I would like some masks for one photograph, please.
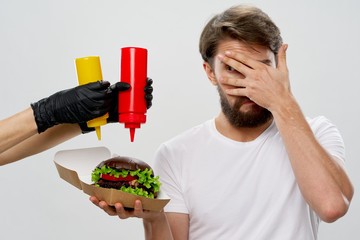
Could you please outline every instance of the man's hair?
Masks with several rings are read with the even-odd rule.
[[[268,47],[275,54],[275,58],[277,61],[277,53],[282,44],[282,39],[280,35],[280,31],[267,14],[255,7],[242,5],[237,5],[226,10],[222,13],[214,16],[206,25],[200,37],[199,50],[204,61],[209,63],[212,67],[213,58],[216,53],[219,42],[227,38],[235,39],[250,45],[258,45]]]

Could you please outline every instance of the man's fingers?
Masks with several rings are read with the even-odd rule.
[[[247,85],[247,79],[234,78],[220,77],[219,76],[219,81],[221,84],[228,85],[236,87],[246,87]]]
[[[225,91],[228,95],[241,96],[247,96],[247,89],[245,88],[236,88],[232,89],[226,89]]]
[[[280,48],[278,54],[278,62],[277,69],[287,71],[286,55],[286,51],[288,47],[288,44],[283,44]]]
[[[116,209],[114,207],[110,206],[104,201],[100,201],[99,203],[99,207],[103,209],[106,213],[112,216],[117,215]]]
[[[142,204],[140,200],[136,200],[135,202],[134,211],[134,216],[138,217],[138,218],[142,216],[143,213]]]
[[[108,205],[107,204],[105,201],[99,201],[96,197],[92,196],[89,198],[92,203],[102,209],[107,213],[112,216],[116,215],[116,212],[114,208]]]
[[[242,63],[245,66],[250,69],[255,69],[259,66],[259,62],[252,58],[244,54],[238,52],[230,51],[226,51],[225,54],[227,57],[235,60]]]
[[[129,217],[129,216],[128,212],[130,211],[125,210],[125,209],[121,203],[116,203],[115,206],[116,212],[119,218],[121,219],[125,219]]]
[[[88,199],[94,204],[94,205],[99,206],[99,201],[96,197],[92,196]]]
[[[230,57],[226,56],[220,54],[219,56],[218,54],[218,59],[223,63],[233,68],[238,72],[246,76],[252,71],[251,67],[250,67],[242,62],[241,63],[238,59],[234,59]]]
[[[134,208],[124,208],[124,207],[121,203],[117,203],[116,202],[114,206],[110,206],[104,201],[100,201],[95,197],[93,196],[89,198],[92,203],[105,211],[108,215],[115,216],[117,215],[120,219],[126,219],[130,217],[136,217],[141,218],[144,216],[144,212],[142,206],[142,204],[140,200],[136,200],[134,206]]]

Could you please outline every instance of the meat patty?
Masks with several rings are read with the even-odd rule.
[[[107,188],[120,189],[122,186],[127,187],[131,187],[135,188],[136,187],[132,185],[131,182],[125,181],[110,181],[102,179],[100,179],[97,183],[100,187]],[[150,193],[151,192],[153,193],[155,197],[157,197],[157,193],[152,192],[155,190],[153,188],[149,189],[148,189],[143,185],[136,182],[136,186],[139,188],[141,188],[144,190],[145,190]]]

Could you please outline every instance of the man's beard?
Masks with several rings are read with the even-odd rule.
[[[240,109],[241,106],[244,102],[250,100],[245,97],[237,98],[233,106],[231,106],[224,93],[222,89],[218,86],[217,88],[220,96],[220,101],[222,110],[224,114],[228,120],[231,125],[238,128],[254,128],[262,125],[268,122],[272,117],[271,112],[264,108],[262,108],[258,111],[241,112]]]

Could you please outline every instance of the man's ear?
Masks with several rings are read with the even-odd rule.
[[[208,78],[213,85],[216,86],[217,84],[217,83],[214,71],[213,70],[208,62],[204,62],[203,65],[203,66]]]

